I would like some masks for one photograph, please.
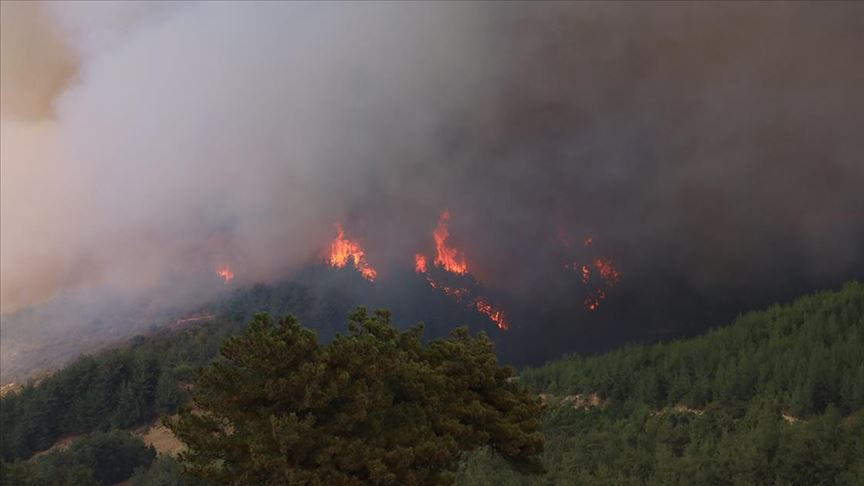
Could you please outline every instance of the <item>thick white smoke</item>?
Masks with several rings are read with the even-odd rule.
[[[142,289],[164,283],[172,272],[209,271],[219,262],[229,261],[245,279],[265,278],[313,257],[332,232],[332,225],[366,189],[374,164],[398,165],[406,147],[426,161],[441,151],[431,134],[445,113],[467,103],[489,74],[481,39],[482,19],[473,8],[454,5],[254,4],[216,2],[203,4],[65,3],[41,5],[4,3],[4,74],[37,79],[52,71],[53,83],[17,83],[4,90],[3,137],[3,310],[42,300],[61,288],[86,284]],[[12,105],[20,98],[38,98],[38,116],[25,116]],[[5,36],[6,24],[20,25],[22,17],[39,27]],[[5,55],[9,51],[24,50],[22,56]]]
[[[864,141],[859,133],[864,114],[864,3],[810,4],[479,3],[97,2],[3,2],[2,35],[0,296],[4,313],[80,291],[98,302],[150,294],[178,302],[199,300],[222,287],[213,268],[229,262],[241,284],[281,276],[317,257],[332,236],[337,219],[366,247],[368,259],[385,277],[390,262],[411,266],[413,253],[427,250],[438,213],[450,209],[453,244],[466,252],[473,272],[486,284],[514,297],[507,310],[532,318],[538,308],[547,314],[534,322],[540,348],[571,341],[549,337],[554,320],[565,337],[586,334],[574,328],[573,297],[554,236],[561,227],[577,238],[594,234],[625,275],[616,292],[631,314],[608,317],[608,332],[641,327],[645,315],[661,322],[689,302],[677,321],[705,326],[704,313],[716,308],[737,312],[781,296],[864,277]],[[71,329],[70,320],[38,319]]]

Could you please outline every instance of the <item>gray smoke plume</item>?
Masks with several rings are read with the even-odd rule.
[[[864,4],[427,3],[71,3],[2,3],[2,306],[5,313],[75,291],[200,296],[214,290],[214,266],[229,263],[241,284],[284,276],[319,257],[339,220],[366,248],[368,258],[386,280],[389,268],[411,264],[414,252],[428,251],[439,212],[450,210],[453,244],[464,250],[476,277],[499,292],[538,339],[563,333],[588,336],[599,326],[627,341],[643,324],[665,329],[661,315],[673,316],[675,330],[705,328],[704,313],[717,308],[732,314],[774,299],[864,276],[864,139],[859,134],[864,118]],[[571,243],[593,235],[597,251],[612,258],[623,274],[621,286],[608,294],[606,322],[579,312],[582,297],[562,266],[588,250],[562,244],[562,233]],[[582,340],[578,350],[598,349],[614,340],[608,336]]]

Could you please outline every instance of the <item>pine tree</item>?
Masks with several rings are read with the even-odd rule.
[[[361,307],[349,317],[349,333],[322,347],[314,334],[289,316],[274,324],[266,314],[259,314],[242,335],[228,339],[221,349],[222,359],[198,373],[192,396],[194,407],[182,409],[178,420],[165,422],[189,448],[180,456],[188,473],[208,481],[224,484],[442,484],[452,481],[447,472],[455,469],[462,452],[489,446],[520,470],[538,470],[535,458],[542,448],[542,437],[538,431],[541,402],[511,381],[513,370],[497,365],[491,340],[485,335],[470,337],[466,329],[455,330],[450,338],[422,344],[420,325],[403,332],[392,329],[386,310],[370,315]]]
[[[161,374],[156,386],[155,393],[154,407],[156,412],[160,414],[170,414],[174,413],[177,407],[184,400],[184,393],[179,387],[177,381],[171,373],[167,372]]]

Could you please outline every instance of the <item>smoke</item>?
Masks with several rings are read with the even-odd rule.
[[[428,250],[439,213],[448,208],[453,242],[464,250],[477,277],[506,296],[516,315],[537,334],[579,335],[584,350],[611,337],[589,338],[598,325],[629,340],[642,322],[658,329],[665,315],[680,324],[716,308],[735,313],[750,305],[864,276],[864,141],[859,133],[864,117],[864,66],[864,5],[854,4],[683,5],[679,4],[293,3],[2,3],[2,310],[7,313],[79,288],[138,294],[199,284],[214,278],[215,266],[230,263],[240,283],[282,277],[321,255],[338,221],[364,243],[369,261],[387,277],[387,267],[413,264],[413,253]],[[617,299],[610,291],[606,321],[580,321],[577,297],[567,277],[555,274],[573,257],[555,236],[562,232],[579,241],[590,234],[624,273]]]

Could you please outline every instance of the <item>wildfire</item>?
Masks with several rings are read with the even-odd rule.
[[[600,303],[606,296],[604,291],[600,289],[596,289],[596,290],[590,293],[585,299],[584,303],[586,308],[590,311],[594,311],[599,307]]]
[[[587,265],[582,265],[581,268],[581,276],[583,283],[587,284],[590,278],[590,267]]]
[[[427,261],[425,255],[419,254],[415,254],[415,271],[418,273],[425,273],[428,271],[427,266]]]
[[[477,297],[474,302],[477,311],[486,315],[496,324],[499,329],[504,330],[509,329],[509,324],[505,318],[503,311],[495,308],[481,297]]]
[[[586,285],[592,285],[592,276],[596,276],[593,280],[593,284],[601,286],[590,290],[584,300],[584,305],[587,310],[594,311],[598,309],[601,303],[606,297],[606,292],[603,288],[609,289],[615,286],[621,280],[621,273],[615,266],[611,259],[604,257],[595,257],[588,263],[582,263],[578,260],[564,265],[565,268],[578,272],[582,283]],[[556,239],[566,247],[571,247],[569,238],[559,229]],[[595,239],[592,235],[582,240],[585,247],[595,246]]]
[[[461,255],[457,250],[447,246],[447,240],[449,236],[449,232],[446,223],[449,218],[449,211],[443,211],[433,235],[435,241],[437,254],[434,263],[442,267],[449,272],[461,275],[468,273],[468,267],[464,255]]]
[[[234,279],[235,275],[228,265],[223,265],[218,267],[215,271],[218,276],[223,279],[225,285],[227,285],[230,281]]]
[[[501,330],[507,330],[510,326],[504,315],[503,311],[494,307],[483,297],[472,297],[472,290],[467,287],[450,286],[436,280],[429,272],[427,257],[420,253],[414,255],[415,269],[416,273],[423,275],[431,288],[438,290],[460,303],[468,301],[468,308],[473,308],[478,312],[484,314]],[[449,218],[449,212],[444,210],[439,219],[438,224],[433,233],[436,249],[436,257],[433,262],[434,267],[459,276],[468,275],[468,266],[464,256],[457,250],[448,246],[447,241],[449,234],[446,223]],[[472,283],[472,289],[477,284],[476,280],[470,279]]]
[[[591,279],[592,269],[599,278],[599,281],[607,288],[611,288],[620,281],[621,275],[610,259],[601,257],[593,260],[590,265],[584,264],[580,266],[581,275],[581,279],[584,284],[588,285]],[[592,311],[596,310],[607,295],[604,290],[598,288],[589,293],[584,302],[587,310]]]
[[[598,258],[593,261],[593,266],[607,286],[611,287],[619,282],[621,275],[610,260],[606,258]]]
[[[363,277],[370,281],[374,281],[377,275],[377,271],[369,265],[365,258],[365,253],[361,246],[356,242],[345,238],[344,232],[341,223],[336,223],[337,235],[330,245],[327,261],[333,267],[341,268],[347,265],[350,261]]]

